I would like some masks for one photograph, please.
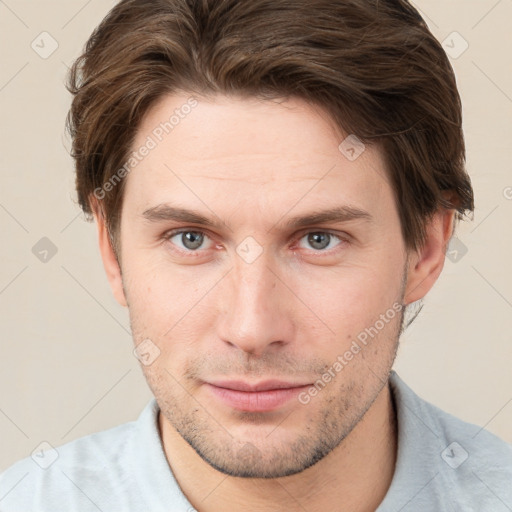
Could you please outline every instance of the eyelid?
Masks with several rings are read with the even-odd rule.
[[[168,242],[172,244],[179,252],[185,253],[189,255],[194,254],[199,254],[210,249],[185,250],[174,244],[169,240],[177,235],[184,233],[190,232],[199,233],[209,238],[212,243],[215,243],[210,235],[208,231],[201,228],[189,227],[183,228],[177,228],[166,231],[161,237],[164,242]]]
[[[344,232],[340,232],[338,231],[326,228],[309,228],[299,231],[294,237],[294,239],[298,240],[305,236],[309,234],[316,233],[328,234],[337,238],[343,241],[350,241],[351,237],[348,233]]]
[[[327,254],[337,249],[335,248],[344,243],[349,243],[351,238],[346,232],[341,233],[325,228],[305,228],[292,236],[292,245],[294,246],[306,235],[314,233],[321,233],[336,237],[341,242],[333,248],[328,250],[317,250],[311,249],[310,252],[315,253],[319,255],[323,253]],[[182,233],[191,232],[199,233],[209,238],[211,242],[215,244],[215,242],[208,230],[191,226],[189,227],[184,227],[171,229],[165,232],[161,237],[163,241],[170,242],[170,239],[175,236]],[[208,250],[209,249],[184,250],[174,244],[171,244],[180,252],[188,254],[200,254],[200,253]]]
[[[331,249],[325,250],[318,250],[310,249],[309,253],[310,252],[318,255],[325,254],[329,254],[334,251],[336,251],[339,245],[346,243],[350,243],[350,236],[346,233],[342,233],[327,229],[314,229],[307,229],[303,230],[296,235],[295,234],[293,245],[297,244],[303,237],[309,234],[315,233],[328,234],[338,239],[339,243]]]

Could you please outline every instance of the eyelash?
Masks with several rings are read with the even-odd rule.
[[[332,251],[336,251],[339,246],[349,243],[349,236],[347,235],[343,236],[328,230],[308,230],[297,235],[294,239],[294,244],[298,242],[307,235],[316,233],[327,234],[337,239],[339,242],[334,248],[326,250],[317,250],[311,249],[312,253],[317,255],[332,254]],[[176,246],[170,242],[170,239],[177,235],[189,232],[199,233],[213,240],[206,231],[199,230],[194,228],[181,228],[166,232],[162,236],[163,241],[171,243],[178,251],[187,255],[201,256],[201,252],[206,251],[201,249],[193,250],[184,250]]]

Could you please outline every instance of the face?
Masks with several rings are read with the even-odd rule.
[[[382,390],[395,356],[402,316],[399,306],[404,303],[407,258],[394,196],[379,148],[367,146],[360,156],[337,149],[346,135],[336,132],[326,113],[298,99],[277,102],[219,97],[209,100],[198,98],[195,107],[183,109],[189,97],[177,95],[162,99],[145,117],[134,142],[134,151],[152,138],[157,143],[127,177],[120,230],[123,287],[136,344],[146,353],[143,371],[160,407],[163,421],[172,426],[210,466],[234,476],[274,478],[301,472],[329,453],[351,432]],[[183,114],[168,135],[157,130],[177,110]]]

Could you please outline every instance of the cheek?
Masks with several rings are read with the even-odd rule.
[[[297,293],[339,338],[344,338],[352,336],[375,322],[379,317],[401,300],[403,275],[400,270],[400,262],[398,261],[392,265],[379,267],[377,263],[363,266],[354,266],[328,270],[324,269],[316,269],[297,280]]]
[[[161,355],[152,367],[145,368],[145,373],[154,373],[162,366],[170,370],[174,368],[184,368],[187,360],[197,355],[197,343],[204,338],[205,329],[212,326],[204,319],[211,314],[207,291],[214,286],[216,275],[199,277],[194,269],[192,278],[191,267],[184,270],[168,265],[143,263],[143,257],[138,257],[131,262],[126,260],[125,288],[128,299],[130,318],[134,340],[138,343],[148,338],[157,345]]]
[[[398,254],[391,254],[381,247],[338,267],[303,265],[299,267],[281,266],[278,273],[288,286],[275,286],[273,292],[281,295],[276,303],[282,304],[282,312],[295,325],[299,326],[303,339],[308,339],[308,347],[290,346],[305,353],[324,353],[327,357],[344,351],[357,336],[371,326],[399,300],[402,283],[401,261]],[[207,340],[212,340],[222,304],[229,303],[229,294],[234,292],[221,281],[227,267],[210,264],[191,266],[181,266],[167,262],[162,249],[142,249],[128,244],[125,251],[126,257],[123,264],[123,273],[133,332],[137,343],[148,337],[157,343],[169,367],[184,366],[188,358],[194,360],[199,350],[210,348],[202,345]]]
[[[168,323],[170,328],[177,317],[185,315],[187,310],[191,308],[194,302],[197,302],[203,287],[201,278],[196,270],[190,271],[191,267],[181,269],[175,265],[163,262],[155,261],[152,255],[146,255],[144,251],[140,251],[136,256],[125,262],[125,271],[124,276],[126,292],[129,297],[130,307],[137,311],[141,318],[149,318],[158,324],[163,323]]]

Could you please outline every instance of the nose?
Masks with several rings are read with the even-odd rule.
[[[294,334],[294,324],[292,316],[293,305],[288,288],[281,282],[277,272],[269,264],[269,259],[263,254],[254,262],[248,263],[240,258],[236,259],[233,268],[222,287],[219,308],[218,336],[222,341],[251,355],[260,356],[271,350],[276,349],[290,343]]]

